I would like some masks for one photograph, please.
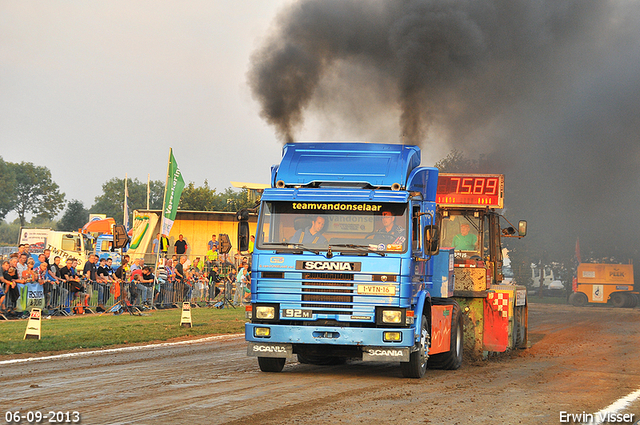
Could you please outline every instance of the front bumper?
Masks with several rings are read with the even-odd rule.
[[[389,346],[412,347],[414,343],[414,330],[410,328],[369,328],[314,326],[304,326],[245,323],[245,337],[247,341],[281,343],[304,344],[358,345],[365,346]],[[384,342],[384,332],[399,332],[402,340],[395,342]],[[255,337],[255,328],[270,328],[270,337]]]

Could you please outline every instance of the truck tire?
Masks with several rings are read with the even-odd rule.
[[[422,378],[426,372],[428,355],[427,350],[429,338],[427,319],[424,315],[421,315],[421,335],[418,350],[410,353],[410,362],[401,362],[402,375],[407,378]]]
[[[527,313],[526,306],[521,306],[519,307],[514,307],[514,348],[527,348],[527,343],[526,339],[527,331],[527,326],[526,321]]]
[[[614,307],[619,308],[626,307],[627,301],[625,295],[625,294],[618,292],[611,294],[611,302]]]
[[[630,293],[626,293],[624,294],[625,300],[625,307],[628,308],[635,308],[637,305],[637,300],[635,294]]]
[[[266,372],[281,372],[283,369],[287,358],[262,357],[258,357],[258,363],[261,371]]]
[[[457,302],[454,301],[451,325],[451,333],[450,350],[446,352],[435,354],[429,357],[428,363],[428,367],[432,369],[437,369],[454,370],[459,368],[462,364],[463,352],[463,319],[460,308]]]
[[[577,307],[581,307],[585,306],[588,302],[588,298],[585,294],[580,292],[575,292],[577,293],[572,293],[569,297],[569,303]]]

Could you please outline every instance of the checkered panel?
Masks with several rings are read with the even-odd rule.
[[[491,292],[487,295],[488,301],[489,299],[489,304],[493,310],[498,311],[505,319],[508,315],[509,299],[509,294],[500,292]]]

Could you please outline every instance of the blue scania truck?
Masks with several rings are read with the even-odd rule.
[[[497,212],[486,204],[484,193],[503,193],[503,181],[471,181],[449,176],[442,205],[438,204],[438,169],[422,166],[420,149],[413,145],[335,142],[331,143],[295,143],[284,145],[281,164],[272,167],[271,188],[265,189],[261,201],[252,262],[251,299],[245,331],[249,355],[257,357],[260,370],[267,372],[281,372],[287,359],[296,356],[299,363],[336,364],[351,359],[400,362],[403,377],[421,378],[428,368],[457,369],[462,364],[463,346],[482,352],[500,350],[500,344],[487,348],[482,341],[493,342],[495,332],[484,325],[485,315],[496,313],[490,324],[498,327],[497,338],[507,335],[504,350],[522,345],[526,332],[525,301],[516,299],[517,288],[502,284],[494,237],[515,233],[512,227],[502,232],[495,229]],[[454,246],[454,225],[466,235],[460,237],[471,246]],[[500,311],[486,307],[499,298]],[[454,193],[472,191],[474,200]],[[464,287],[455,288],[456,275]]]

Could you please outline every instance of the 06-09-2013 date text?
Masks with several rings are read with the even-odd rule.
[[[81,423],[81,416],[79,412],[75,411],[48,411],[45,413],[38,411],[29,411],[25,412],[17,411],[6,411],[4,419],[6,424],[32,423]]]

